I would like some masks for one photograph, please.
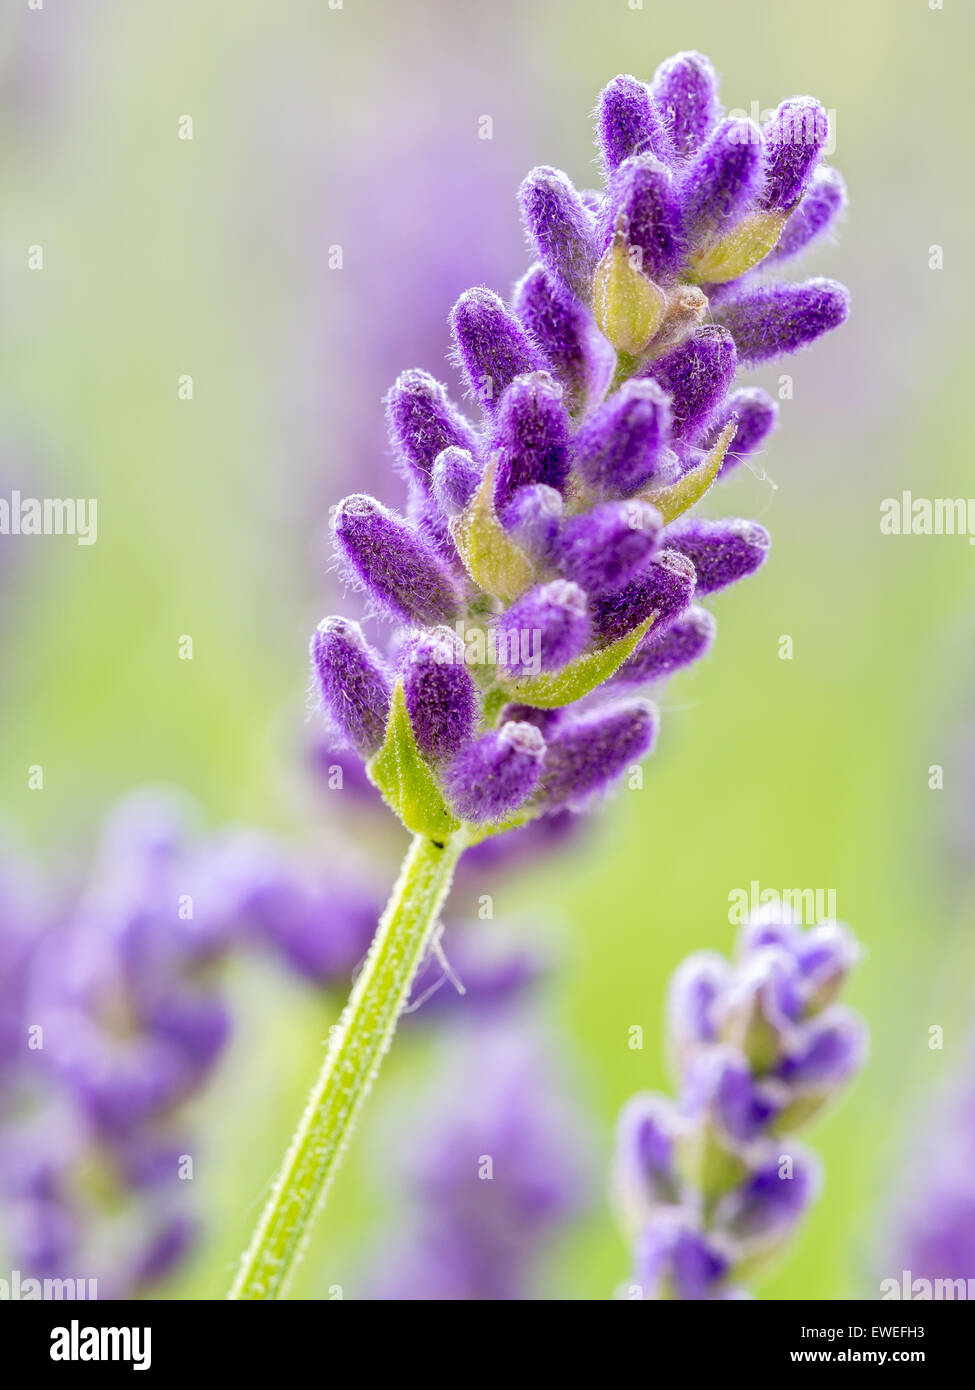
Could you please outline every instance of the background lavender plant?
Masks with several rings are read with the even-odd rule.
[[[698,952],[686,958],[672,978],[668,1014],[668,1047],[679,1085],[678,1101],[647,1093],[634,1096],[620,1117],[612,1188],[635,1258],[628,1297],[707,1300],[745,1297],[742,1286],[786,1247],[822,1185],[818,1161],[792,1137],[831,1101],[862,1065],[867,1033],[861,1018],[834,1002],[860,952],[847,927],[830,921],[804,931],[788,912],[776,907],[754,917],[743,927],[734,964],[716,953]]]

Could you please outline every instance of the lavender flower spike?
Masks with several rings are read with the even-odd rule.
[[[849,291],[835,280],[817,278],[798,284],[767,284],[739,293],[736,297],[722,302],[716,316],[733,337],[740,360],[747,365],[753,365],[785,353],[791,353],[814,341],[823,334],[840,326],[848,318],[850,299]]]
[[[545,741],[537,728],[525,722],[509,722],[462,749],[447,769],[444,780],[447,796],[457,814],[473,824],[497,821],[518,809],[532,795],[540,779],[545,752]]]
[[[277,1297],[284,1286],[369,1086],[348,1087],[364,1071],[363,1020],[392,1036],[460,856],[494,834],[582,805],[651,746],[656,720],[647,706],[607,707],[601,701],[611,680],[661,679],[707,651],[713,626],[691,602],[756,570],[768,553],[768,534],[752,522],[700,522],[693,510],[714,481],[738,429],[738,458],[759,446],[774,413],[758,394],[731,396],[737,366],[801,346],[846,316],[846,292],[828,282],[755,288],[748,275],[771,256],[803,188],[815,189],[812,158],[787,146],[784,107],[763,134],[748,121],[721,118],[711,66],[698,54],[680,54],[657,71],[652,92],[635,77],[618,76],[599,97],[596,122],[606,187],[578,195],[567,177],[546,166],[532,172],[521,189],[526,222],[543,263],[531,269],[516,291],[514,311],[483,286],[462,293],[449,316],[456,357],[484,418],[469,426],[432,379],[414,371],[398,381],[389,398],[390,434],[412,485],[409,522],[362,495],[341,504],[334,529],[338,548],[374,600],[405,625],[396,642],[406,669],[392,687],[383,743],[369,760],[369,780],[414,838],[374,945],[356,981],[356,1008],[344,1013],[317,1087],[322,1103],[309,1108],[236,1281],[234,1297]],[[448,642],[437,630],[457,624],[473,671],[420,673],[415,654]],[[844,1062],[842,1035],[824,1032],[802,1065],[807,1078]]]
[[[397,616],[421,624],[435,624],[451,620],[458,612],[458,597],[453,579],[437,557],[409,524],[367,494],[355,494],[338,505],[334,525],[335,537],[354,571],[370,593]]]
[[[671,1054],[676,1060],[679,1101],[648,1095],[635,1096],[621,1114],[612,1186],[621,1220],[634,1245],[634,1271],[630,1297],[711,1300],[745,1296],[740,1284],[759,1260],[782,1250],[817,1195],[822,1181],[818,1162],[792,1136],[849,1081],[863,1060],[866,1030],[858,1017],[830,1003],[824,1009],[815,978],[826,941],[850,940],[847,930],[828,923],[806,932],[786,916],[745,924],[735,965],[709,952],[689,957],[673,977],[668,1015]]]
[[[488,289],[476,288],[463,293],[450,313],[450,323],[458,355],[474,394],[486,410],[493,411],[504,391],[517,376],[542,370],[544,364],[519,324],[496,295]]]
[[[369,757],[380,747],[384,736],[391,691],[390,684],[378,655],[367,643],[358,624],[340,617],[329,617],[322,621],[312,639],[311,650],[324,708],[339,731],[363,757]]]
[[[520,197],[526,231],[545,266],[572,293],[583,300],[588,297],[589,283],[598,258],[593,218],[570,181],[561,171],[546,167],[540,167],[531,171],[521,186]]]

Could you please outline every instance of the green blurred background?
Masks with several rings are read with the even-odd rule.
[[[835,1298],[874,1292],[884,1198],[924,1094],[960,1062],[975,986],[965,819],[966,728],[974,701],[972,552],[964,538],[881,536],[880,499],[901,493],[967,497],[971,192],[968,89],[974,12],[956,0],[820,0],[820,4],[559,0],[453,4],[247,0],[46,0],[41,12],[10,4],[2,20],[1,490],[99,498],[99,541],[90,548],[47,536],[11,548],[2,622],[0,777],[5,812],[51,863],[82,862],[113,798],[141,782],[174,781],[196,794],[213,824],[248,821],[329,846],[328,808],[299,792],[308,632],[337,599],[324,538],[328,504],[359,486],[388,489],[380,396],[399,366],[445,371],[446,313],[460,288],[485,281],[504,292],[525,266],[514,191],[532,163],[556,164],[584,187],[594,174],[589,114],[599,87],[620,70],[648,78],[661,58],[683,47],[707,51],[723,76],[723,101],[747,111],[808,90],[836,113],[836,163],[850,187],[851,213],[839,239],[809,265],[852,286],[854,315],[843,331],[782,367],[795,382],[760,478],[743,471],[710,509],[756,516],[773,531],[773,558],[759,577],[715,602],[721,632],[713,660],[666,690],[662,737],[641,791],[621,792],[592,827],[588,846],[507,883],[495,911],[555,940],[558,967],[545,992],[545,1024],[594,1119],[597,1188],[617,1109],[634,1089],[666,1083],[658,1041],[666,974],[693,947],[730,948],[729,892],[749,886],[827,888],[869,949],[850,994],[872,1026],[872,1060],[844,1102],[810,1137],[826,1161],[827,1187],[790,1258],[766,1280],[765,1296]],[[315,1068],[330,1010],[267,964],[235,966],[236,1045],[199,1109],[198,1201],[209,1214],[208,1242],[167,1295],[220,1297]],[[382,1167],[368,1161],[387,1094],[426,1075],[426,1048],[395,1057],[322,1222],[296,1292],[312,1298],[345,1281],[391,1214]],[[552,1264],[549,1293],[603,1299],[627,1270],[601,1194]],[[27,767],[43,764],[44,791],[27,790]],[[927,1049],[929,1025],[946,1028],[944,1051]],[[944,791],[928,789],[929,765],[944,766]],[[27,270],[27,247],[40,244],[44,271]],[[633,1023],[645,1028],[644,1051],[626,1045]],[[177,398],[180,375],[193,375],[193,401]],[[930,246],[944,247],[944,270],[929,270]],[[193,636],[193,661],[177,659],[182,635]],[[193,117],[193,140],[177,138],[181,116]],[[492,116],[494,139],[477,138],[482,116]],[[793,637],[793,659],[779,659],[781,635]],[[777,392],[780,370],[755,378]]]

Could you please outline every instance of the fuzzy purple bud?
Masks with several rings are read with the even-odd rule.
[[[607,172],[611,174],[630,155],[648,152],[665,159],[671,154],[672,148],[662,115],[653,102],[645,84],[628,75],[618,75],[600,94],[596,115],[597,144],[601,150]]]
[[[717,1037],[716,1006],[730,979],[731,971],[726,959],[716,952],[698,951],[685,958],[671,977],[667,1006],[668,1034],[675,1060],[680,1070],[702,1045],[713,1043]]]
[[[311,651],[323,705],[335,728],[355,747],[362,757],[370,757],[383,743],[390,700],[391,688],[380,657],[367,643],[359,625],[352,621],[333,616],[322,621],[312,638]]]
[[[835,168],[820,166],[814,171],[801,201],[791,214],[783,229],[776,246],[767,258],[769,262],[786,260],[799,254],[817,240],[826,235],[835,224],[846,206],[846,188],[841,174]]]
[[[720,321],[733,337],[740,360],[747,365],[757,364],[779,355],[795,351],[842,324],[849,315],[850,295],[845,286],[831,279],[816,278],[797,284],[782,283],[762,285],[740,293],[734,299],[721,303],[719,312]]]
[[[631,766],[651,751],[656,736],[657,716],[655,707],[647,701],[634,701],[608,709],[600,709],[557,727],[549,736],[541,792],[548,803],[555,805],[583,806],[591,796],[605,789]]]
[[[707,610],[697,606],[691,606],[662,635],[651,629],[611,679],[612,684],[627,686],[641,685],[668,679],[678,670],[701,658],[711,649],[716,635],[716,621]]]
[[[829,135],[828,115],[818,101],[810,97],[795,97],[782,102],[763,129],[765,148],[764,184],[761,197],[762,206],[768,209],[789,210],[795,205],[811,175]]]
[[[452,619],[459,610],[458,595],[452,578],[442,562],[415,529],[400,517],[366,494],[353,494],[338,505],[334,525],[335,537],[345,556],[369,592],[397,616],[420,625],[432,625]]]
[[[677,158],[685,158],[695,153],[719,118],[720,110],[717,94],[717,77],[711,62],[704,54],[686,50],[659,64],[650,88],[651,95],[662,116]]]
[[[495,630],[499,662],[509,674],[520,677],[561,669],[583,652],[590,639],[590,625],[585,592],[576,584],[561,579],[530,590],[512,605],[498,621]]]
[[[669,1298],[685,1301],[707,1301],[718,1297],[721,1286],[729,1271],[730,1261],[721,1246],[696,1229],[692,1215],[676,1208],[658,1215],[648,1224],[638,1239],[634,1254],[634,1279],[646,1299]]]
[[[431,482],[433,497],[444,514],[448,516],[458,515],[465,509],[473,496],[481,479],[481,473],[470,452],[459,447],[447,447],[437,458],[433,467]]]
[[[486,411],[493,412],[504,391],[517,376],[542,370],[544,364],[519,323],[509,312],[499,297],[488,289],[479,287],[463,292],[451,312],[450,323],[458,355],[473,392]]]
[[[582,301],[588,299],[591,277],[598,259],[594,219],[565,173],[548,167],[538,167],[530,172],[522,184],[519,193],[526,231],[540,258],[553,276]]]
[[[449,447],[474,451],[475,437],[471,426],[448,398],[444,387],[425,371],[411,370],[401,374],[390,390],[386,400],[388,429],[391,443],[406,466],[409,474],[428,488],[434,463],[438,455]]]
[[[650,377],[627,382],[583,422],[574,441],[574,468],[588,489],[604,496],[629,496],[652,482],[664,484],[674,481],[677,460],[669,449],[671,418],[670,397],[663,387]]]
[[[647,371],[646,376],[656,381],[671,396],[672,430],[674,437],[692,444],[707,425],[730,387],[737,365],[735,342],[731,333],[720,327],[707,325],[695,331],[694,335],[659,359]]]
[[[673,549],[667,549],[658,552],[639,576],[619,592],[594,599],[592,604],[594,624],[598,636],[602,642],[612,642],[624,636],[651,616],[655,615],[653,630],[663,633],[687,607],[691,600],[695,586],[695,569],[686,556]]]
[[[625,235],[630,254],[639,253],[638,267],[653,281],[666,284],[673,280],[684,259],[686,247],[680,206],[669,169],[652,155],[644,155],[624,161],[613,177],[611,188],[610,222],[604,244],[608,243],[619,216],[625,217]]]
[[[629,501],[604,503],[567,521],[563,528],[556,547],[556,559],[561,571],[591,596],[619,591],[643,569],[657,548],[662,528],[662,518],[655,507],[636,498]]]
[[[553,279],[542,266],[536,265],[529,270],[515,289],[514,306],[532,341],[544,357],[545,362],[562,383],[571,402],[584,402],[591,373],[591,357],[590,346],[591,322],[587,313],[578,300]]]
[[[821,1187],[820,1167],[814,1157],[798,1145],[794,1145],[788,1156],[791,1161],[785,1169],[778,1149],[750,1174],[746,1183],[731,1194],[719,1210],[719,1222],[741,1245],[743,1253],[752,1253],[780,1243],[791,1236],[798,1222],[815,1200]]]
[[[711,521],[694,517],[679,520],[666,530],[666,543],[691,560],[697,575],[696,594],[708,594],[735,582],[757,570],[766,560],[771,542],[768,532],[757,523],[741,519]]]
[[[731,446],[722,463],[718,476],[724,477],[759,450],[776,425],[778,417],[778,404],[767,392],[757,387],[745,387],[730,394],[715,417],[705,444],[706,449],[712,447],[728,423],[736,416],[736,430]]]
[[[464,645],[450,628],[440,627],[415,639],[409,646],[404,669],[404,692],[406,704],[417,745],[426,757],[437,760],[452,756],[472,737],[477,710],[477,700],[474,684],[466,667]]]
[[[564,485],[568,469],[569,422],[561,388],[547,372],[536,372],[517,378],[507,387],[497,409],[490,448],[499,455],[496,477],[495,503],[498,510],[503,509],[520,487],[541,483],[560,491]]]
[[[518,809],[534,792],[540,779],[546,748],[545,741],[537,728],[525,722],[508,722],[461,750],[449,767],[444,779],[445,790],[456,813],[471,823],[496,821]]]
[[[685,236],[696,245],[731,228],[752,206],[761,182],[763,150],[761,134],[755,123],[745,119],[727,118],[720,123],[685,169],[680,185]]]

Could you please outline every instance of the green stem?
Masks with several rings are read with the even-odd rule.
[[[282,1297],[341,1160],[347,1143],[409,997],[412,980],[435,934],[456,863],[466,843],[461,832],[443,844],[419,835],[414,838],[364,964],[338,1024],[332,1029],[327,1055],[228,1298],[235,1299],[272,1299]]]

